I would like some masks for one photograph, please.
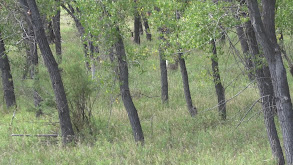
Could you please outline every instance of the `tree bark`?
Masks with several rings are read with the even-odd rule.
[[[142,22],[143,24],[141,17],[139,13],[139,29],[140,35],[143,35],[143,27]]]
[[[15,97],[13,80],[12,78],[9,61],[5,51],[5,45],[3,40],[2,37],[1,30],[0,32],[0,67],[2,74],[2,87],[3,85],[4,96],[7,108],[9,108],[15,105],[16,105],[16,101]]]
[[[248,77],[250,81],[253,81],[255,78],[255,76],[253,72],[254,70],[254,68],[250,53],[249,52],[249,48],[247,43],[247,39],[246,39],[243,27],[240,25],[236,27],[237,34],[240,42],[244,57],[245,63],[245,67],[248,73]]]
[[[146,36],[146,38],[149,42],[150,41],[152,40],[152,36],[150,30],[148,22],[148,20],[143,14],[142,17],[144,24]]]
[[[141,22],[140,21],[140,17],[138,11],[135,11],[134,18],[134,41],[136,44],[140,44],[140,26]]]
[[[46,23],[46,17],[44,17],[44,24],[48,26],[47,27],[48,37],[47,38],[49,43],[55,43],[55,38],[56,38],[54,33],[53,26],[53,21],[51,20],[50,19],[48,23]]]
[[[260,54],[255,34],[252,26],[250,21],[249,21],[245,23],[245,28],[248,44],[250,48],[250,52],[253,57],[252,58],[257,60],[254,60],[255,72],[257,82],[260,93],[260,97],[262,97],[262,108],[264,116],[264,120],[269,141],[273,156],[277,161],[279,165],[281,165],[285,164],[285,162],[282,150],[279,139],[274,120],[275,102],[273,87],[273,86],[269,69],[267,65],[263,63],[261,59],[265,58]]]
[[[288,164],[293,164],[293,112],[292,105],[287,78],[286,71],[284,67],[279,46],[276,41],[274,19],[275,21],[275,0],[270,0],[262,1],[263,7],[264,22],[262,22],[262,18],[259,11],[258,4],[257,0],[247,0],[250,15],[256,35],[263,49],[266,58],[268,62],[273,84],[276,100],[277,109],[279,120],[281,127],[283,135],[284,147],[286,158]]]
[[[69,113],[69,109],[65,92],[61,76],[59,70],[57,62],[55,60],[46,37],[45,33],[38,8],[36,3],[35,0],[27,0],[28,5],[31,12],[32,18],[32,22],[36,38],[44,60],[44,62],[48,70],[54,91],[57,105],[58,111],[63,142],[65,144],[72,141],[73,139],[74,133],[72,127],[72,125]]]
[[[216,44],[214,39],[213,38],[211,42],[212,46],[212,50],[213,54],[211,58],[212,62],[213,78],[215,86],[217,97],[218,97],[219,113],[222,119],[222,120],[226,120],[226,111],[225,94],[225,90],[221,82],[219,67],[218,62],[218,58],[217,53]]]
[[[162,103],[168,103],[168,74],[167,70],[166,61],[164,54],[164,48],[162,48],[162,45],[160,45],[159,50],[160,64],[161,86],[161,97]]]
[[[178,53],[178,56],[179,62],[182,78],[183,86],[184,90],[185,98],[187,105],[187,107],[191,116],[191,117],[195,117],[197,113],[197,110],[195,106],[193,106],[193,105],[190,92],[189,85],[188,75],[186,66],[185,61],[186,60],[182,57],[183,53]]]
[[[53,28],[55,36],[55,46],[57,58],[57,62],[60,64],[62,61],[62,51],[61,40],[60,23],[60,0],[58,0],[58,3],[56,15],[54,16],[52,20],[53,22]]]
[[[129,82],[128,63],[127,65],[125,50],[124,45],[121,34],[120,33],[119,28],[117,28],[117,34],[118,40],[116,44],[116,54],[118,61],[119,75],[120,87],[120,91],[122,98],[122,100],[127,111],[131,126],[132,126],[133,135],[136,142],[141,142],[143,145],[144,141],[144,137],[140,122],[140,120],[135,106],[132,100],[129,87]]]

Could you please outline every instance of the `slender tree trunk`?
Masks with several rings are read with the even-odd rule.
[[[140,35],[143,35],[143,28],[141,16],[139,14],[139,29]]]
[[[279,46],[276,41],[275,30],[275,22],[274,24],[275,16],[275,0],[270,0],[262,1],[263,7],[263,17],[264,21],[262,23],[262,18],[259,11],[258,4],[257,0],[247,0],[250,15],[258,40],[262,46],[265,56],[268,62],[273,84],[276,100],[277,109],[279,120],[283,134],[284,148],[286,156],[287,164],[293,164],[293,112],[291,99],[289,89],[286,72],[283,63]]]
[[[178,53],[178,57],[180,66],[181,73],[183,85],[185,97],[186,102],[187,106],[189,112],[192,117],[195,117],[197,113],[197,110],[195,106],[193,106],[193,105],[190,92],[189,85],[188,74],[185,62],[185,59],[181,56],[183,55],[182,53]]]
[[[149,42],[150,41],[152,40],[152,36],[150,30],[148,22],[148,20],[143,14],[142,17],[144,24],[146,36],[146,38]]]
[[[166,61],[164,54],[164,50],[165,50],[162,45],[162,43],[159,48],[160,65],[161,81],[161,97],[162,103],[168,103],[168,74],[167,70]],[[160,37],[162,41],[164,40],[163,37]]]
[[[90,38],[88,42],[90,56],[91,64],[91,68],[90,66],[92,75],[92,80],[95,79],[96,70],[97,62],[97,54],[99,53],[99,49],[98,46],[95,46],[92,41],[93,37],[90,33],[89,38]]]
[[[53,26],[53,21],[51,20],[50,19],[48,23],[46,23],[44,24],[48,26],[47,27],[48,37],[47,37],[49,44],[54,43],[55,43],[55,38],[56,38],[54,33]],[[46,17],[43,18],[46,20]]]
[[[1,30],[0,33],[0,67],[2,74],[2,83],[4,94],[4,96],[7,108],[9,108],[15,105],[16,105],[16,101],[15,97],[13,81],[10,68],[8,57],[6,54],[5,49],[5,45],[3,40],[2,37]]]
[[[136,44],[140,44],[140,23],[141,25],[140,21],[140,17],[138,12],[136,11],[134,15],[135,15],[134,20],[134,41]]]
[[[254,68],[250,53],[249,54],[249,49],[245,35],[242,25],[240,25],[236,27],[237,34],[240,42],[244,57],[245,63],[245,67],[248,73],[248,77],[250,81],[253,81],[255,78],[255,76],[253,72],[254,70]]]
[[[225,90],[223,86],[222,85],[220,75],[219,67],[218,62],[218,58],[217,53],[216,44],[214,39],[213,38],[211,42],[212,46],[212,50],[213,54],[211,58],[212,62],[213,78],[215,86],[217,97],[218,97],[219,113],[222,119],[222,120],[226,120],[226,111],[225,94]]]
[[[134,10],[134,41],[136,44],[140,44],[140,30],[141,20],[139,12],[137,6],[137,0],[134,0],[135,5]]]
[[[264,120],[268,137],[273,156],[277,160],[279,165],[281,165],[285,164],[285,162],[282,150],[279,139],[274,120],[275,101],[273,87],[271,77],[269,70],[269,68],[263,63],[261,59],[265,58],[260,54],[255,34],[252,26],[250,21],[249,21],[245,23],[245,26],[248,44],[250,47],[250,52],[253,57],[254,61],[255,70],[256,78],[258,85],[258,86],[260,93],[260,97],[262,97],[262,107],[264,116]]]
[[[59,70],[57,62],[55,60],[46,37],[45,33],[38,8],[36,3],[35,0],[27,0],[29,8],[31,12],[32,18],[32,22],[36,38],[43,56],[44,62],[48,70],[54,91],[57,105],[60,123],[61,130],[62,134],[63,142],[65,144],[72,141],[73,139],[74,131],[73,133],[72,125],[69,113],[69,109],[65,92],[63,84]]]
[[[133,134],[135,141],[138,142],[144,143],[144,137],[139,118],[137,111],[133,102],[132,99],[130,92],[128,79],[128,64],[127,64],[125,51],[124,44],[122,38],[120,34],[119,28],[117,28],[118,36],[118,40],[116,44],[116,54],[118,61],[119,73],[120,89],[121,97],[122,95],[122,100],[127,111],[131,126],[132,126]]]
[[[55,46],[57,58],[57,62],[60,64],[62,61],[62,53],[61,40],[60,23],[60,5],[58,4],[57,11],[56,15],[53,18],[53,28],[55,36]],[[60,0],[58,0],[58,2],[59,4],[60,2]]]

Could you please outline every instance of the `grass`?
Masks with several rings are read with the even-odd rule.
[[[40,59],[40,78],[43,97],[45,103],[42,107],[46,115],[36,119],[31,93],[33,85],[29,80],[21,80],[21,68],[20,62],[23,57],[11,52],[9,56],[12,62],[12,67],[17,97],[18,107],[15,118],[10,126],[13,110],[6,110],[1,99],[0,104],[1,115],[0,126],[0,164],[136,164],[180,164],[217,165],[224,164],[238,165],[276,164],[272,158],[263,122],[260,105],[257,104],[243,121],[241,120],[245,113],[258,97],[257,85],[251,85],[239,95],[227,103],[227,121],[221,121],[216,109],[209,109],[217,104],[214,86],[210,75],[209,75],[211,64],[210,60],[205,53],[198,51],[190,53],[187,62],[192,98],[200,113],[194,118],[190,118],[185,104],[180,71],[169,71],[169,88],[170,96],[169,105],[162,105],[160,98],[160,79],[158,54],[155,50],[156,41],[148,43],[143,39],[141,48],[148,48],[151,53],[147,60],[141,60],[141,67],[130,66],[130,87],[134,97],[134,102],[138,110],[145,137],[145,146],[138,146],[134,142],[127,114],[118,95],[118,84],[113,87],[113,75],[108,72],[108,68],[100,68],[97,74],[100,78],[96,81],[86,80],[94,91],[90,100],[98,99],[92,108],[94,117],[93,122],[95,129],[94,136],[87,135],[86,140],[77,140],[77,144],[63,147],[60,138],[13,137],[9,134],[27,134],[60,133],[59,124],[48,124],[47,122],[58,122],[58,115],[54,103],[54,97],[47,71]],[[60,67],[64,69],[62,75],[69,100],[80,84],[76,82],[79,71],[84,71],[84,60],[81,44],[77,33],[68,16],[62,14],[63,62]],[[220,60],[223,85],[228,86],[226,90],[226,99],[231,98],[249,84],[247,77],[242,75],[235,79],[241,72],[241,66],[234,63],[233,55],[228,56],[221,55]],[[116,100],[111,107],[109,101],[111,96]],[[130,40],[125,42],[129,47],[133,46]],[[293,79],[288,74],[289,82]],[[1,90],[0,95],[2,99],[3,94]],[[240,126],[235,128],[241,122]]]

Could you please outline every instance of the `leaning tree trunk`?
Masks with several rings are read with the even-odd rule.
[[[45,33],[38,8],[36,3],[35,0],[27,0],[30,11],[31,11],[32,21],[33,26],[36,38],[46,66],[50,75],[50,77],[54,91],[57,105],[58,111],[63,142],[65,144],[72,141],[73,139],[74,131],[73,133],[72,125],[69,113],[69,109],[65,92],[63,84],[58,66],[57,62],[55,60],[46,37]]]
[[[118,40],[116,44],[116,54],[118,61],[119,75],[120,87],[120,91],[122,98],[122,100],[127,111],[131,126],[132,126],[133,135],[136,142],[141,142],[143,145],[144,141],[144,137],[140,122],[140,120],[135,106],[132,100],[132,98],[130,92],[128,78],[129,80],[128,65],[126,59],[126,57],[124,45],[121,34],[120,33],[119,28],[117,28],[118,36]]]
[[[279,46],[276,41],[275,30],[275,22],[274,24],[275,16],[275,0],[268,0],[262,1],[263,17],[264,21],[262,23],[262,18],[259,9],[257,0],[247,0],[250,15],[256,35],[263,49],[265,57],[267,59],[271,75],[275,94],[278,115],[283,135],[284,147],[286,158],[288,164],[293,164],[293,112],[291,99],[289,89],[287,78],[286,71],[284,67]]]
[[[60,64],[62,61],[62,53],[61,40],[60,23],[60,4],[58,4],[57,9],[56,15],[54,16],[52,20],[53,22],[53,28],[55,36],[55,46],[57,58],[57,62]],[[58,3],[60,3],[60,0],[58,0]]]
[[[197,110],[195,106],[193,106],[193,105],[190,92],[189,85],[188,75],[186,66],[185,61],[185,59],[181,56],[183,55],[182,53],[178,53],[178,56],[180,67],[182,78],[183,85],[185,97],[186,103],[187,103],[187,107],[191,116],[193,117],[197,114]]]
[[[225,94],[225,90],[221,82],[220,74],[219,70],[218,59],[217,53],[216,44],[214,39],[213,38],[211,42],[212,46],[212,50],[213,54],[211,58],[212,62],[213,78],[215,86],[217,97],[218,97],[219,113],[222,119],[222,120],[226,120],[226,107]]]
[[[13,81],[10,68],[8,57],[6,54],[5,49],[5,45],[3,40],[2,37],[1,30],[0,33],[0,67],[2,74],[2,83],[4,94],[4,96],[7,108],[9,108],[15,105],[16,105],[16,101],[15,97]]]
[[[285,164],[285,162],[282,150],[279,139],[274,120],[275,108],[275,103],[273,87],[270,72],[268,67],[260,60],[264,58],[260,53],[254,31],[250,21],[249,21],[245,23],[245,28],[247,39],[248,44],[250,48],[250,52],[253,57],[254,61],[256,79],[258,84],[258,87],[260,92],[260,96],[262,99],[262,107],[264,116],[264,120],[269,141],[273,156],[277,160],[279,165],[281,165]]]
[[[254,69],[253,63],[251,57],[251,55],[249,53],[249,49],[245,35],[242,25],[238,25],[236,28],[237,34],[240,42],[244,57],[245,63],[245,67],[248,73],[248,77],[250,81],[253,81],[255,76],[253,73]]]

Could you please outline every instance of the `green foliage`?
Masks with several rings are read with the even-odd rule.
[[[77,134],[84,136],[88,134],[93,134],[92,119],[92,103],[93,105],[92,99],[99,99],[97,98],[91,98],[93,92],[97,92],[94,87],[94,83],[89,77],[85,72],[84,67],[81,67],[80,63],[75,63],[71,64],[67,64],[62,67],[64,71],[62,74],[65,86],[67,98],[70,109],[71,115],[71,120]]]
[[[276,18],[276,27],[285,34],[291,34],[292,36],[293,30],[293,1],[289,0],[279,0],[278,2],[277,0]]]

